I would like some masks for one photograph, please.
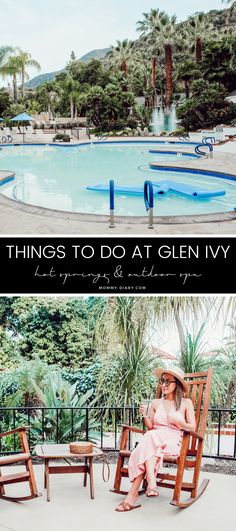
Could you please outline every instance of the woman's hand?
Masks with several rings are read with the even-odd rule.
[[[141,404],[139,408],[139,413],[144,417],[148,416],[147,415],[148,405],[144,404]]]
[[[177,426],[181,428],[185,424],[185,420],[182,413],[180,411],[176,411],[174,410],[169,413],[168,413],[167,417],[169,422],[176,425]]]

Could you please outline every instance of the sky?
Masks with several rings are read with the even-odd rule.
[[[229,297],[224,297],[224,303],[221,314],[217,316],[217,310],[213,307],[210,312],[205,311],[205,313],[199,312],[199,319],[194,318],[187,321],[182,314],[181,319],[185,327],[191,334],[196,335],[203,323],[206,323],[202,340],[203,347],[204,345],[203,351],[210,351],[221,348],[224,344],[224,339],[230,335],[229,323],[232,323],[232,319],[230,313],[226,319],[226,309],[229,301]],[[179,355],[179,337],[174,321],[166,322],[162,325],[159,321],[158,326],[151,326],[148,336],[150,343],[168,353],[175,355]],[[222,301],[222,297],[218,297],[219,301]]]
[[[170,14],[176,14],[179,20],[183,20],[188,16],[198,11],[208,11],[212,9],[221,9],[225,7],[220,0],[180,0],[176,2],[170,0],[39,0],[0,0],[0,18],[1,32],[0,45],[10,45],[31,53],[32,57],[40,63],[42,73],[50,72],[62,69],[68,61],[72,50],[74,51],[77,58],[94,49],[110,47],[120,40],[127,38],[131,40],[137,38],[136,22],[142,18],[142,12],[149,12],[151,8],[158,8],[166,11]],[[34,77],[38,72],[29,71],[30,77]]]

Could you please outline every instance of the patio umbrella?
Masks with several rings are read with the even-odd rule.
[[[18,115],[10,120],[11,122],[26,122],[34,120],[35,119],[26,113],[22,113]],[[23,124],[23,144],[25,140],[25,136],[24,123]]]

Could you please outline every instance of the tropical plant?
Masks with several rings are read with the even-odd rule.
[[[22,96],[24,99],[25,93],[25,80],[29,78],[28,73],[27,75],[26,69],[27,67],[34,68],[39,72],[41,69],[40,64],[35,60],[34,60],[29,52],[25,52],[20,49],[17,49],[18,55],[17,53],[17,58],[21,71],[21,86]]]
[[[197,68],[195,63],[191,60],[187,60],[178,64],[175,73],[176,80],[179,81],[183,82],[185,90],[185,95],[186,99],[188,99],[190,95],[190,88],[192,81],[202,76],[199,69]]]
[[[126,39],[122,41],[118,40],[115,46],[113,46],[107,54],[108,63],[114,68],[119,68],[127,78],[129,71],[129,64],[132,59],[133,51],[133,43],[127,39]]]
[[[202,12],[200,12],[189,18],[186,29],[188,34],[188,38],[192,36],[195,40],[195,59],[197,66],[201,63],[203,55],[203,41],[213,35],[214,27],[207,16]]]
[[[178,38],[178,35],[176,23],[176,15],[170,16],[166,13],[153,9],[148,13],[143,13],[143,20],[137,22],[137,30],[140,31],[142,36],[147,36],[148,41],[153,43],[157,47],[158,51],[162,45],[164,47],[165,57],[166,84],[165,93],[165,104],[167,108],[171,105],[173,98],[173,47]]]
[[[21,73],[21,67],[18,56],[10,56],[1,68],[1,74],[3,78],[5,78],[9,76],[12,77],[13,91],[13,98],[16,103],[18,99],[17,86],[17,75]]]
[[[88,403],[93,391],[89,390],[86,394],[78,396],[76,388],[76,384],[71,385],[63,379],[61,371],[59,370],[49,379],[43,391],[37,384],[34,384],[35,393],[40,403],[47,410],[44,410],[44,439],[48,441],[61,443],[70,441],[72,437],[76,437],[85,438],[86,424],[86,405],[90,406],[94,404]],[[42,437],[42,423],[41,414],[36,411],[31,423],[31,430],[33,435],[38,438]],[[95,430],[94,414],[90,412],[89,424],[91,429]],[[95,434],[93,431],[90,431],[89,438],[94,438]]]
[[[217,83],[210,83],[202,79],[200,79],[192,83],[190,98],[178,107],[177,112],[177,117],[181,120],[181,124],[187,131],[205,127],[210,127],[220,123],[230,124],[236,117],[236,104],[226,100],[227,92],[224,86]]]
[[[201,325],[201,326],[197,332],[193,335],[187,330],[185,337],[185,341],[184,348],[180,353],[178,360],[178,366],[186,373],[191,373],[200,372],[206,370],[207,366],[207,362],[203,354],[206,349],[204,339],[203,341],[203,336],[205,329],[205,323]]]
[[[101,353],[102,368],[98,380],[97,394],[100,400],[103,398],[105,403],[112,406],[116,404],[124,408],[127,404],[132,405],[136,404],[143,398],[153,392],[154,380],[153,375],[154,361],[148,349],[147,323],[149,323],[150,307],[146,298],[120,297],[109,299],[109,305],[107,309],[107,314],[98,328],[97,332],[100,345]]]

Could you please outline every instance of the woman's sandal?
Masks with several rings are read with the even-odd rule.
[[[147,488],[146,492],[146,496],[149,497],[156,497],[160,494],[159,493],[157,489],[157,487],[152,487],[154,488]]]
[[[122,501],[115,509],[115,511],[120,512],[127,512],[137,508],[141,507],[141,504],[136,504],[132,505],[128,502]],[[119,510],[118,506],[119,507],[123,507],[123,509]]]

